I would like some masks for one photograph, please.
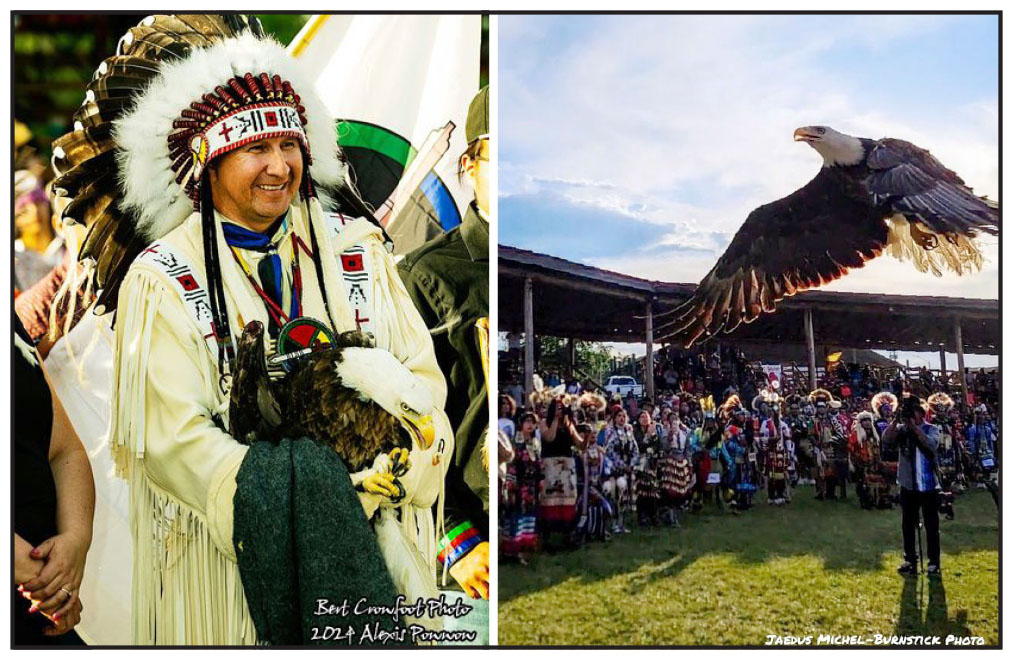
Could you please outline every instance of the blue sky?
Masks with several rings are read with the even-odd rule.
[[[499,24],[499,242],[652,279],[695,283],[710,269],[750,210],[793,192],[816,174],[822,160],[809,146],[791,141],[795,127],[822,123],[854,136],[904,138],[930,150],[981,194],[998,196],[998,19],[984,16],[500,16]],[[986,263],[981,274],[935,278],[889,257],[880,258],[827,287],[837,290],[995,298],[998,294],[998,241],[984,242]]]

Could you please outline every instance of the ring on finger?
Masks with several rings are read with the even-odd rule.
[[[65,592],[68,596],[68,598],[73,597],[73,591],[68,589],[65,587],[60,587],[60,591],[61,591]]]

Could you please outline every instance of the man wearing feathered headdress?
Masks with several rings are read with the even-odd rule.
[[[783,401],[775,391],[765,390],[762,394],[767,407],[770,411],[770,416],[761,423],[760,434],[763,439],[766,450],[765,463],[768,480],[768,503],[780,505],[791,501],[789,478],[789,471],[794,460],[794,445],[791,438],[791,428],[781,417]]]
[[[926,401],[927,409],[926,419],[939,428],[939,446],[937,454],[937,463],[940,473],[943,490],[949,491],[958,474],[960,462],[960,443],[956,441],[953,425],[949,415],[955,404],[952,398],[944,392],[937,392],[930,395]]]
[[[393,519],[417,557],[404,559],[424,571],[434,590],[438,565],[448,567],[474,545],[474,534],[457,529],[441,541],[443,476],[454,454],[454,438],[443,408],[447,389],[427,330],[399,278],[383,232],[354,190],[337,146],[333,121],[308,80],[278,42],[264,36],[257,19],[233,15],[149,16],[120,40],[116,55],[101,64],[75,117],[75,131],[54,143],[55,187],[72,200],[64,215],[90,227],[81,258],[95,268],[100,295],[98,313],[116,311],[116,352],[110,437],[118,467],[131,481],[134,542],[134,641],[141,644],[255,644],[269,628],[255,622],[250,610],[264,612],[237,564],[273,526],[263,523],[254,537],[234,539],[233,528],[248,511],[234,503],[239,475],[255,452],[226,433],[237,337],[249,321],[262,322],[269,353],[319,349],[341,331],[360,330],[373,336],[372,355],[390,354],[410,370],[411,379],[384,383],[396,399],[401,387],[426,392],[432,403],[430,432],[413,443],[403,500],[363,498],[366,517],[399,508]],[[365,391],[364,397],[381,403],[381,394]]]
[[[878,433],[882,438],[882,435],[897,409],[897,397],[892,392],[886,391],[882,391],[873,396],[870,402],[870,406],[874,417],[874,422]]]
[[[847,400],[841,400],[835,403],[831,403],[831,407],[836,407],[836,412],[830,415],[831,428],[833,429],[831,446],[836,485],[840,490],[840,499],[846,499],[847,493],[847,482],[849,477],[850,469],[847,447],[848,439],[850,438],[854,422]]]
[[[704,422],[690,434],[690,448],[697,477],[693,506],[696,510],[702,508],[704,499],[714,494],[716,506],[722,507],[721,485],[723,481],[723,468],[720,457],[723,440],[723,424],[719,420],[713,396],[709,395],[699,401]]]
[[[856,482],[859,500],[863,508],[872,508],[876,505],[877,495],[876,486],[869,481],[868,477],[878,460],[879,454],[879,435],[873,423],[874,419],[873,414],[868,411],[863,411],[857,415],[857,423],[853,427],[847,446],[849,456],[855,471],[854,477]]]
[[[880,501],[889,504],[894,498],[892,491],[893,486],[896,482],[899,454],[897,446],[885,437],[885,431],[896,414],[898,409],[898,400],[896,395],[889,391],[883,391],[873,396],[870,403],[875,418],[874,423],[880,438],[880,459],[879,470],[884,479],[881,491]]]
[[[580,395],[578,399],[578,406],[584,412],[586,421],[591,424],[596,436],[604,425],[604,417],[607,406],[607,402],[604,396],[596,392],[588,391]]]
[[[732,394],[722,406],[726,421],[721,449],[721,456],[726,465],[725,488],[734,495],[738,509],[746,509],[751,506],[752,494],[756,490],[755,457],[752,453],[747,437],[747,412],[737,394]]]
[[[833,431],[830,406],[836,402],[830,392],[821,388],[812,391],[808,396],[809,403],[814,408],[813,431],[813,450],[815,467],[816,499],[822,500],[828,497],[834,498],[833,488],[835,473],[832,457],[832,451]]]

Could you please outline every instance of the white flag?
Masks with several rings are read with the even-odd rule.
[[[466,148],[465,123],[468,105],[479,87],[481,17],[477,15],[456,16],[438,15],[313,16],[288,47],[290,53],[315,80],[317,92],[338,124],[338,139],[350,163],[360,192],[394,240],[396,253],[403,254],[442,231],[446,231],[459,224],[473,193],[457,181],[457,159]]]

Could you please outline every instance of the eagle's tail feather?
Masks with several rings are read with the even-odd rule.
[[[889,234],[886,252],[899,260],[911,261],[920,272],[930,272],[937,277],[942,276],[943,270],[950,270],[959,275],[982,270],[983,258],[981,252],[973,239],[963,235],[950,233],[944,234],[934,232],[918,222],[912,223],[899,214],[889,219]]]

